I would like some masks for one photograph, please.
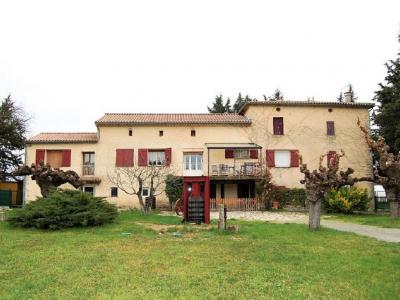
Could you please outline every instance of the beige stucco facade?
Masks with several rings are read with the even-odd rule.
[[[235,163],[243,161],[265,163],[265,149],[280,150],[298,150],[304,160],[312,169],[317,168],[320,155],[332,151],[339,152],[342,148],[346,155],[341,161],[341,168],[353,167],[356,176],[369,176],[372,171],[372,158],[361,133],[356,124],[358,117],[366,127],[369,123],[369,106],[331,105],[321,105],[317,104],[297,105],[277,102],[273,104],[263,105],[246,105],[242,113],[246,117],[251,120],[251,124],[156,124],[102,125],[97,127],[98,141],[89,143],[28,143],[26,149],[26,164],[35,163],[36,149],[56,150],[71,149],[71,166],[60,169],[72,169],[82,176],[83,152],[95,152],[95,170],[94,175],[102,181],[98,184],[93,184],[96,196],[102,196],[122,207],[138,207],[138,199],[134,196],[128,195],[119,190],[118,197],[111,197],[111,186],[107,174],[115,168],[116,158],[116,149],[134,149],[134,166],[138,164],[138,149],[163,149],[172,148],[171,169],[178,175],[183,176],[184,152],[203,153],[203,167],[200,175],[206,176],[211,175],[210,165],[226,164],[233,165],[233,158],[226,158],[224,149],[208,149],[206,143],[253,143],[262,147],[258,150],[261,155],[256,159],[235,159]],[[271,171],[276,184],[288,187],[300,187],[301,174],[298,167],[287,167],[283,168],[273,167]],[[38,186],[28,177],[25,183],[24,201],[34,200],[40,193]],[[273,117],[284,117],[284,135],[273,135]],[[225,197],[234,198],[236,194],[236,185],[230,181],[225,187]],[[326,121],[335,121],[335,136],[327,136]],[[157,198],[157,204],[166,204],[167,200],[164,194]],[[220,186],[217,185],[216,198],[220,197]],[[195,136],[191,136],[192,129],[196,132]],[[130,128],[133,136],[127,135]],[[158,135],[161,129],[164,136]]]

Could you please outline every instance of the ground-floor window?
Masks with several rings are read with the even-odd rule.
[[[82,189],[83,192],[88,193],[94,196],[94,187],[92,186],[83,186]]]
[[[238,183],[237,186],[237,197],[240,198],[254,198],[255,196],[255,183],[253,182],[246,182],[244,183]]]

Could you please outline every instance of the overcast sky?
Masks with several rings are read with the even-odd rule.
[[[263,94],[271,95],[277,87],[282,90],[287,100],[305,100],[308,96],[323,101],[331,101],[351,82],[360,101],[370,101],[378,83],[385,78],[385,61],[395,58],[400,46],[396,38],[400,31],[400,1],[272,1],[223,1],[219,0],[183,1],[166,0],[160,1],[54,1],[6,1],[0,0],[0,97],[4,99],[8,94],[32,116],[30,127],[31,134],[49,131],[95,131],[94,121],[106,112],[203,112],[218,93],[235,98],[239,92],[261,99]]]

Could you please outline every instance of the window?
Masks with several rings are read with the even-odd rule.
[[[282,167],[282,168],[291,166],[291,158],[290,151],[288,150],[276,150],[275,153],[275,167]]]
[[[84,152],[83,155],[83,175],[94,175],[95,157],[95,153],[93,152]]]
[[[192,137],[196,136],[196,131],[195,130],[191,130],[191,135]]]
[[[82,191],[86,193],[88,193],[94,196],[94,187],[92,186],[83,186]]]
[[[47,164],[54,168],[60,168],[62,165],[62,150],[47,150],[46,155],[47,153]]]
[[[132,137],[132,129],[129,129],[128,133],[130,137],[131,135]]]
[[[111,197],[118,197],[118,188],[116,187],[111,187]]]
[[[276,135],[284,135],[284,129],[283,118],[281,117],[274,117],[273,120],[273,134]]]
[[[326,122],[327,126],[327,135],[330,136],[334,136],[335,134],[335,132],[334,121],[328,121]]]
[[[254,182],[248,182],[246,183],[238,183],[237,186],[237,197],[240,198],[254,198],[255,196],[255,186]]]
[[[202,170],[203,166],[202,167],[203,162],[202,158],[202,154],[196,153],[187,153],[189,154],[184,154],[184,169],[188,171],[189,170]]]
[[[142,197],[148,197],[150,194],[149,188],[145,187],[142,189]]]
[[[249,150],[247,149],[236,149],[238,150],[234,150],[234,158],[237,159],[248,159],[250,156]]]
[[[163,136],[163,130],[161,130],[160,129],[159,134],[160,137]]]
[[[148,164],[151,165],[165,165],[165,151],[149,151],[148,154]]]

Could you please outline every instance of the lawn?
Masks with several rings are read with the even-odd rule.
[[[331,215],[325,215],[323,219],[332,220],[337,220],[345,222],[356,223],[358,224],[369,225],[388,228],[400,228],[400,218],[394,219],[387,215],[376,215],[368,214],[364,215],[358,214],[347,215],[343,214],[333,214]]]
[[[56,232],[47,232],[31,229],[14,229],[4,222],[0,223],[0,299],[94,299],[128,299],[183,298],[188,299],[211,298],[243,298],[252,299],[259,298],[302,299],[306,298],[379,299],[394,299],[400,296],[400,244],[391,244],[352,234],[323,229],[317,232],[309,232],[305,225],[235,221],[240,227],[239,233],[219,234],[214,227],[200,226],[181,226],[179,218],[154,215],[146,217],[135,211],[121,213],[115,224],[97,228],[70,229]]]

